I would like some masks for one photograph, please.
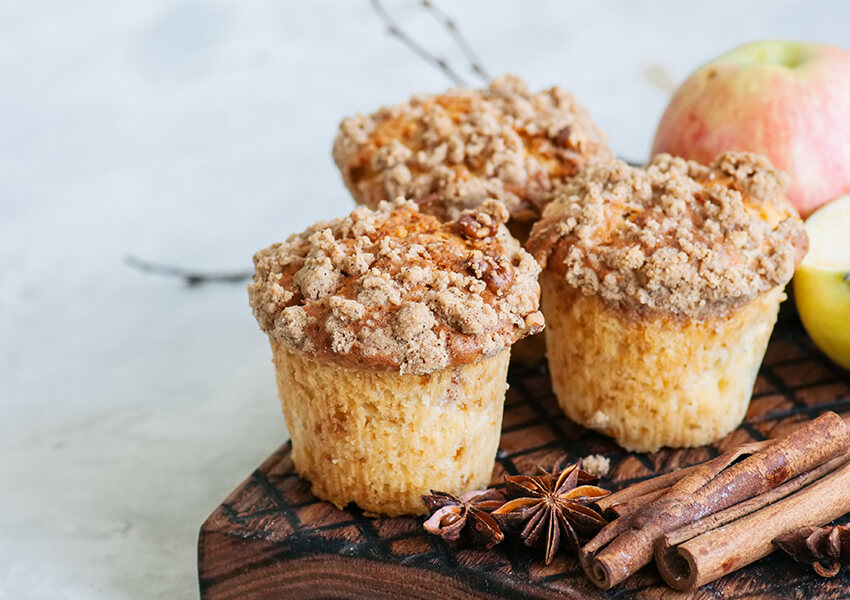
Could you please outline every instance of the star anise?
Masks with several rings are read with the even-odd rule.
[[[491,513],[494,519],[504,528],[518,531],[523,544],[530,548],[543,539],[545,544],[545,563],[549,564],[565,538],[573,549],[578,550],[580,544],[579,540],[589,538],[607,524],[606,519],[588,505],[611,492],[589,484],[599,480],[581,469],[581,461],[559,471],[548,472],[543,469],[538,476],[507,476],[505,480],[508,497],[513,498]]]
[[[451,494],[432,490],[430,495],[421,496],[431,516],[422,525],[429,532],[439,536],[448,541],[456,541],[462,538],[472,545],[487,549],[499,543],[505,538],[499,526],[489,513],[503,504],[505,500],[501,491],[494,489],[470,491],[458,497]]]
[[[773,540],[774,544],[787,553],[796,561],[811,564],[816,573],[823,577],[834,577],[839,571],[842,564],[850,564],[850,526],[817,527],[808,526],[786,533]]]

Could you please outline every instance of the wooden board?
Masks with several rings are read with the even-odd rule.
[[[679,594],[666,587],[651,566],[609,592],[599,591],[585,578],[575,558],[562,552],[550,566],[544,565],[539,552],[507,542],[488,551],[455,548],[423,531],[420,518],[367,518],[354,505],[341,511],[311,495],[309,485],[294,474],[288,443],[275,452],[211,514],[200,530],[198,561],[201,597],[205,600],[356,598],[466,599],[470,598],[597,599],[635,598],[640,600],[817,598],[832,599],[850,598],[850,567],[831,579],[820,579],[808,568],[778,553],[689,594]],[[712,446],[685,450],[664,450],[648,455],[625,452],[605,437],[580,428],[561,413],[552,394],[545,364],[533,369],[512,369],[505,410],[503,432],[493,482],[500,483],[504,474],[531,473],[537,465],[549,466],[565,455],[573,459],[597,453],[611,458],[612,470],[601,484],[614,489],[647,477],[704,460],[745,441],[781,436],[790,425],[828,410],[850,413],[850,374],[833,365],[815,349],[794,314],[782,314],[772,339],[744,425]]]

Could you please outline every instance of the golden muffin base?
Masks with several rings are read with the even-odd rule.
[[[312,482],[312,492],[341,508],[352,501],[366,511],[393,516],[426,512],[420,496],[433,489],[457,494],[489,485],[500,435],[510,348],[476,363],[446,368],[427,375],[400,374],[395,372],[348,368],[322,363],[273,341],[272,348],[280,399],[292,441],[294,466],[300,476]]]
[[[610,436],[626,450],[649,452],[665,446],[680,448],[703,445],[721,438],[739,425],[746,413],[755,380],[784,294],[781,287],[772,289],[722,317],[712,317],[701,320],[666,317],[633,318],[623,312],[611,309],[595,296],[587,296],[568,285],[559,275],[545,271],[541,279],[543,310],[547,325],[546,343],[553,388],[562,409],[574,421]]]

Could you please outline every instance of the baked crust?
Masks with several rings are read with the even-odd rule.
[[[767,159],[755,154],[726,152],[708,166],[662,154],[655,156],[646,168],[634,168],[619,160],[596,163],[561,187],[534,228],[526,246],[543,266],[565,278],[566,282],[588,295],[597,295],[611,306],[637,313],[658,312],[686,317],[704,318],[725,313],[772,288],[786,285],[809,246],[802,221],[784,194],[789,177],[771,166]]]
[[[298,474],[311,482],[313,494],[341,508],[353,501],[366,511],[394,516],[404,514],[421,514],[426,511],[420,497],[435,489],[458,495],[490,484],[500,435],[510,348],[476,363],[449,368],[424,376],[342,367],[317,361],[272,339],[273,357],[280,399],[292,441],[293,460]]]
[[[502,204],[492,200],[446,224],[419,211],[415,203],[401,200],[383,204],[375,211],[362,206],[343,219],[317,224],[279,244],[274,245],[254,255],[255,275],[248,287],[252,308],[261,328],[278,341],[320,360],[343,366],[421,374],[494,356],[519,339],[542,330],[544,320],[539,310],[539,266],[503,226],[509,215]]]
[[[356,201],[374,208],[380,201],[401,196],[415,200],[423,210],[444,220],[457,218],[463,210],[473,208],[490,197],[504,202],[514,220],[535,220],[547,200],[553,185],[577,173],[591,157],[612,157],[605,136],[571,94],[557,87],[533,95],[519,78],[507,75],[493,81],[486,90],[455,89],[440,95],[418,95],[400,105],[382,108],[370,116],[359,115],[343,120],[333,147],[333,157]]]
[[[624,311],[613,309],[599,297],[585,295],[568,284],[556,273],[545,271],[541,278],[543,305],[547,320],[546,343],[553,389],[562,410],[575,422],[613,437],[618,444],[630,451],[651,452],[663,447],[696,447],[720,439],[738,426],[746,413],[756,377],[764,356],[780,303],[785,296],[781,287],[773,288],[724,315],[702,319],[683,319],[668,315],[657,315],[653,318],[633,319]]]

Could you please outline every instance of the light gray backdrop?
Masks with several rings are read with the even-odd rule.
[[[209,270],[246,270],[253,252],[318,219],[344,214],[352,206],[329,155],[339,118],[403,99],[413,92],[443,90],[448,79],[386,34],[366,0],[284,2],[279,0],[221,1],[0,0],[0,599],[66,599],[180,598],[196,596],[195,545],[198,526],[223,497],[286,437],[275,394],[269,348],[251,316],[243,284],[219,284],[190,289],[173,279],[139,273],[123,263],[126,255]],[[516,72],[536,88],[558,84],[574,92],[607,131],[618,154],[643,160],[671,87],[702,62],[743,41],[768,37],[810,39],[849,46],[850,3],[815,1],[496,1],[444,2],[492,73]],[[390,0],[387,6],[406,29],[440,55],[460,57],[448,36],[413,0]],[[461,61],[456,61],[464,76],[475,81]]]

